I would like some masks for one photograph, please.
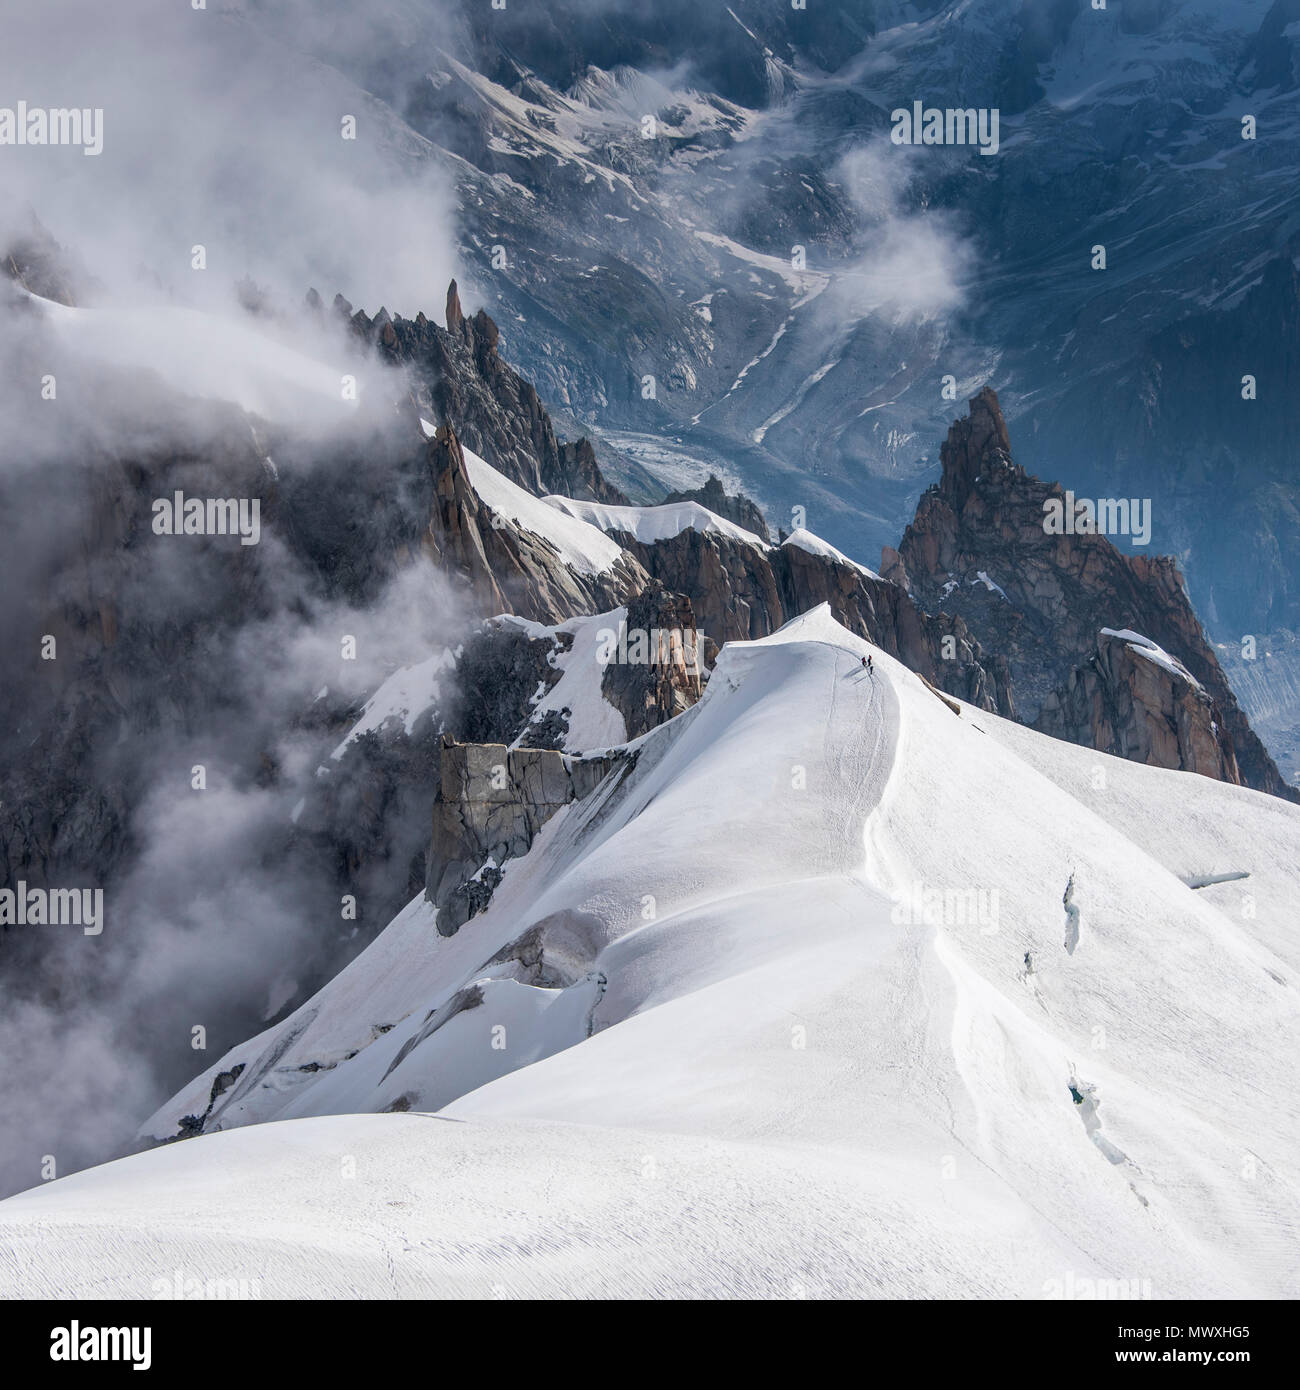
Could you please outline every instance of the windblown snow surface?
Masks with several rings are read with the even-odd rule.
[[[445,940],[420,899],[297,1014],[230,1053],[153,1117],[148,1133],[174,1135],[182,1116],[206,1114],[209,1133],[62,1179],[0,1204],[0,1291],[9,1296],[150,1296],[156,1278],[256,1280],[262,1296],[1049,1297],[1092,1280],[1134,1280],[1153,1297],[1294,1296],[1300,1288],[1300,1151],[1294,1068],[1300,1042],[1294,902],[1300,901],[1300,807],[1195,776],[1146,768],[1051,740],[965,705],[958,716],[895,660],[874,650],[874,679],[859,666],[868,648],[820,608],[760,642],[727,645],[699,705],[638,741],[635,764],[550,820],[526,857],[509,863],[489,907]],[[1178,876],[1227,870],[1250,876],[1193,892]]]
[[[543,499],[562,513],[578,518],[607,532],[625,533],[646,544],[673,538],[684,530],[692,528],[705,533],[714,532],[761,549],[768,548],[758,536],[693,501],[680,502],[648,507],[625,505],[611,505],[573,499],[556,495]]]
[[[797,528],[787,538],[783,544],[802,549],[810,553],[842,564],[851,566],[870,578],[879,580],[880,576],[868,567],[853,560],[805,528]]]

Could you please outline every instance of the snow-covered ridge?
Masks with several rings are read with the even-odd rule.
[[[684,501],[653,506],[612,505],[576,500],[552,494],[543,500],[557,510],[595,526],[606,532],[623,532],[646,544],[671,539],[687,529],[716,533],[766,550],[768,546],[756,535],[694,501]]]
[[[365,702],[359,718],[330,756],[335,760],[340,759],[351,744],[371,732],[381,730],[391,719],[400,722],[407,736],[412,734],[421,716],[435,706],[440,696],[440,674],[455,669],[455,655],[444,649],[411,666],[400,668],[392,673]]]
[[[645,545],[672,539],[688,529],[717,534],[766,552],[772,549],[760,537],[692,500],[650,506],[616,505],[575,499],[553,494],[540,499],[514,483],[473,452],[462,446],[469,480],[481,499],[494,511],[553,544],[565,561],[584,574],[597,574],[610,569],[624,552],[609,533],[625,533]],[[805,529],[799,528],[784,542],[826,559],[852,567],[869,578],[879,580],[880,576]],[[432,437],[436,426],[422,418],[421,427],[426,436]]]
[[[603,697],[601,686],[603,667],[599,661],[603,632],[616,634],[628,615],[625,606],[606,613],[571,620],[552,628],[506,615],[492,620],[496,623],[518,625],[534,638],[553,638],[562,632],[572,638],[569,649],[554,656],[550,664],[562,674],[550,689],[539,690],[534,700],[529,726],[535,725],[553,713],[565,714],[567,733],[557,744],[563,751],[593,753],[624,745],[628,736],[623,715]],[[524,737],[522,733],[512,746],[519,746]]]
[[[851,559],[822,539],[804,528],[798,528],[787,537],[784,544],[796,547],[823,558],[853,567],[871,579],[879,580],[880,576],[870,568]]]
[[[625,552],[598,528],[579,518],[566,514],[520,487],[466,448],[463,453],[470,482],[479,496],[493,511],[552,543],[564,561],[580,573],[593,575],[609,571]]]
[[[440,938],[420,898],[292,1019],[235,1048],[158,1113],[154,1133],[208,1110],[217,1076],[240,1069],[211,1106],[216,1126],[291,1119],[204,1137],[73,1176],[0,1204],[0,1292],[129,1291],[183,1263],[258,1272],[265,1295],[508,1293],[516,1296],[761,1294],[1042,1297],[1066,1278],[1143,1277],[1153,1296],[1286,1296],[1298,1268],[1291,1240],[1258,1238],[1300,1226],[1300,1118],[1284,1104],[1300,1034],[1300,948],[1288,926],[1300,884],[1300,807],[1233,786],[1108,758],[936,696],[899,663],[838,627],[823,605],[763,641],[727,645],[701,702],[640,740],[636,765],[550,818],[527,855],[511,862],[489,905],[451,938]],[[359,1155],[355,1182],[319,1181],[343,1152]],[[1247,873],[1193,892],[1181,879]]]

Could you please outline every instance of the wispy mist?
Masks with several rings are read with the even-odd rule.
[[[112,864],[101,936],[54,926],[4,932],[0,1056],[5,1057],[0,1190],[36,1184],[49,1154],[61,1175],[128,1147],[136,1126],[170,1091],[285,1003],[341,932],[337,866],[307,846],[294,813],[314,796],[348,713],[392,671],[456,640],[461,617],[443,579],[419,557],[422,439],[402,404],[410,382],[367,352],[338,315],[305,307],[307,289],[409,314],[439,306],[456,267],[454,185],[433,147],[352,79],[397,98],[433,38],[450,34],[437,6],[209,2],[201,11],[171,0],[54,0],[7,16],[0,58],[0,105],[102,110],[102,153],[49,145],[0,146],[0,248],[36,241],[76,304],[51,303],[0,280],[0,495],[9,525],[6,559],[11,593],[0,627],[12,663],[0,819],[12,870],[39,881],[52,866],[23,859],[38,844],[81,885]],[[191,492],[256,496],[265,509],[259,545],[150,533],[150,500],[187,484]],[[304,533],[327,516],[332,570]],[[43,632],[58,635],[58,659],[41,663],[35,648]],[[194,1027],[206,1029],[208,1051],[191,1048]]]
[[[368,52],[388,56],[382,4],[358,11],[342,3],[253,7],[211,1],[202,12],[169,0],[131,0],[108,8],[86,0],[49,0],[6,17],[6,40],[0,55],[0,104],[103,109],[103,152],[95,158],[69,147],[6,147],[0,151],[7,206],[0,218],[1,234],[31,206],[58,240],[79,253],[103,298],[136,303],[147,296],[210,307],[232,303],[234,284],[245,277],[296,304],[310,284],[374,306],[435,304],[454,269],[455,190],[427,144],[339,71],[308,55],[314,48],[337,49],[364,68]],[[206,271],[193,269],[196,245],[206,249]],[[345,138],[347,117],[355,120],[355,139]]]

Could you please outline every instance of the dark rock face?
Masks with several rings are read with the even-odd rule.
[[[0,618],[8,664],[0,696],[0,753],[6,776],[0,815],[0,883],[102,886],[108,906],[105,967],[79,971],[55,940],[16,930],[0,931],[0,977],[9,999],[132,1013],[167,1086],[184,1078],[193,1060],[167,1048],[178,1014],[198,1010],[212,1022],[211,1041],[219,1049],[262,1027],[270,1003],[256,988],[136,968],[162,923],[193,931],[211,960],[225,932],[248,920],[247,903],[262,886],[293,901],[278,916],[261,967],[310,995],[423,887],[429,804],[435,788],[422,728],[408,738],[364,739],[336,764],[328,754],[356,715],[340,692],[311,704],[326,676],[295,695],[293,642],[327,612],[367,605],[417,549],[429,512],[417,504],[424,449],[411,437],[393,453],[367,439],[316,450],[309,478],[294,468],[295,447],[233,407],[196,405],[182,412],[183,432],[164,408],[127,436],[110,429],[94,449],[70,450],[58,469],[10,470],[0,482],[5,514],[27,518],[27,535],[9,549],[17,598]],[[234,535],[155,535],[151,503],[178,490],[188,497],[236,497],[259,505],[264,544],[244,546]],[[230,839],[179,831],[192,804],[239,805]],[[299,773],[282,765],[285,751],[295,745],[309,754]],[[240,905],[221,888],[240,880],[252,886]],[[55,659],[41,659],[46,634],[57,642]],[[203,790],[190,783],[195,763],[206,770]],[[356,903],[352,919],[342,918],[343,894]]]
[[[762,540],[770,543],[771,538],[762,512],[754,502],[742,493],[727,494],[720,479],[711,474],[702,487],[683,491],[670,492],[664,499],[665,503],[693,501],[755,534]]]
[[[424,886],[427,808],[437,786],[439,712],[432,710],[409,735],[402,727],[368,731],[351,742],[341,757],[328,763],[328,776],[320,777],[307,789],[293,836],[284,852],[286,863],[335,889],[336,897],[347,892],[358,902],[356,920],[342,925],[358,929],[348,949],[365,944]],[[335,944],[322,932],[321,945],[326,967]]]
[[[446,713],[446,727],[455,731],[458,738],[467,743],[490,742],[515,738],[529,723],[538,687],[551,687],[561,674],[551,659],[569,648],[573,638],[564,632],[537,638],[508,620],[491,619],[481,624],[465,641],[456,664],[457,687]],[[558,741],[546,746],[559,746]]]
[[[541,828],[562,806],[585,799],[617,766],[630,766],[633,760],[624,754],[585,759],[574,758],[552,749],[507,749],[504,744],[462,744],[445,734],[442,739],[440,787],[434,806],[426,892],[438,910],[437,929],[442,936],[450,936],[487,905],[506,861],[526,854]]]
[[[569,567],[546,541],[494,514],[473,490],[459,441],[451,425],[442,425],[428,445],[428,457],[435,497],[425,545],[435,563],[460,580],[477,615],[511,613],[545,623],[558,623],[576,615],[600,612],[620,605],[644,584],[645,575],[630,557],[620,559],[608,572],[594,576],[582,574]]]
[[[1179,674],[1142,655],[1133,643],[1103,632],[1090,660],[1071,671],[1063,690],[1047,697],[1033,727],[1052,736],[1150,765],[1182,769],[1234,784],[1242,783],[1234,748],[1210,696],[1188,675]]]
[[[1016,717],[1006,662],[982,650],[958,615],[923,613],[900,586],[874,577],[853,564],[809,552],[793,542],[767,549],[717,534],[687,529],[671,539],[648,545],[620,532],[614,536],[665,588],[689,598],[699,625],[719,644],[732,640],[755,640],[770,634],[789,620],[825,602],[842,625],[895,656],[945,692],[1008,717]]]
[[[788,616],[773,563],[775,552],[716,533],[687,528],[671,538],[647,544],[624,532],[611,533],[664,588],[689,598],[699,623],[720,646],[730,640],[753,640],[777,630]]]
[[[630,741],[687,709],[702,696],[702,680],[717,650],[696,628],[694,609],[689,599],[667,591],[653,581],[627,605],[627,638],[606,666],[601,679],[602,695],[623,715]],[[639,660],[639,637],[645,638],[644,650],[649,660]]]
[[[355,333],[392,364],[410,366],[417,381],[414,406],[440,424],[449,424],[466,445],[519,485],[539,496],[551,493],[614,504],[626,503],[626,497],[602,476],[589,440],[562,444],[535,388],[500,357],[498,324],[481,309],[469,318],[463,312],[454,280],[448,289],[445,331],[419,313],[414,320],[391,316],[382,307],[373,319],[336,296],[334,311],[348,318]]]
[[[897,551],[886,553],[882,567],[929,612],[960,613],[981,644],[1005,657],[1021,715],[1032,722],[1051,696],[1066,687],[1075,668],[1088,664],[1102,627],[1139,632],[1184,663],[1212,700],[1245,785],[1284,796],[1291,794],[1236,701],[1188,599],[1176,562],[1168,557],[1123,554],[1101,534],[1048,534],[1045,503],[1065,505],[1061,486],[1034,478],[1012,460],[1007,430],[995,393],[987,388],[970,402],[970,415],[954,424],[941,451],[942,479],[923,495]],[[1169,755],[1174,744],[1136,740],[1132,747]]]
[[[161,730],[186,730],[195,709],[220,707],[224,678],[216,673],[240,626],[265,611],[258,598],[266,567],[259,549],[216,537],[186,537],[187,582],[212,605],[202,639],[194,631],[194,615],[179,602],[161,615],[149,600],[172,558],[150,530],[149,499],[181,489],[187,494],[234,495],[257,499],[266,517],[276,509],[275,487],[244,427],[227,435],[222,428],[236,413],[215,413],[215,434],[196,455],[163,450],[124,457],[101,454],[76,460],[59,478],[16,470],[0,483],[0,504],[10,516],[50,514],[59,520],[31,551],[39,557],[23,577],[25,601],[5,609],[2,627],[9,663],[0,698],[7,793],[0,808],[0,883],[19,876],[50,883],[93,865],[100,883],[133,848],[129,821],[148,774],[141,771]],[[44,636],[53,638],[53,659],[41,659]]]
[[[189,902],[156,901],[148,867],[152,798],[186,788],[192,763],[260,809],[240,841],[242,871],[295,888],[282,940],[293,1003],[320,987],[426,883],[429,810],[438,788],[438,732],[445,726],[476,740],[519,738],[539,681],[555,678],[547,660],[561,639],[507,644],[495,662],[471,637],[467,678],[495,696],[432,710],[409,732],[398,723],[356,738],[336,760],[329,753],[360,713],[339,690],[312,704],[319,680],[296,696],[264,654],[279,634],[303,634],[331,610],[370,610],[425,551],[468,585],[497,573],[477,604],[429,617],[447,643],[461,616],[513,610],[551,621],[614,607],[645,581],[629,558],[609,583],[573,576],[544,542],[493,523],[458,471],[430,467],[437,453],[420,435],[415,400],[375,427],[363,423],[329,440],[301,437],[225,404],[174,401],[162,388],[132,388],[132,417],[104,411],[105,427],[89,439],[66,434],[63,412],[51,413],[51,445],[62,449],[58,470],[15,461],[0,483],[7,514],[37,519],[7,553],[8,576],[22,600],[7,605],[0,625],[11,660],[0,695],[5,794],[0,805],[0,884],[100,885],[116,912],[109,918],[121,970],[84,983],[86,1000],[116,998],[154,910],[184,918]],[[446,380],[513,449],[533,449],[526,413],[514,419],[493,394],[494,383],[509,405],[511,375],[496,358],[490,329],[467,319],[456,341],[436,330],[451,368]],[[151,533],[151,501],[180,489],[188,497],[237,497],[258,503],[265,544],[244,546],[233,537],[160,537]],[[0,932],[0,972],[15,996],[61,997],[60,968],[47,937]],[[25,309],[28,301],[9,281],[60,299],[58,248],[17,249],[0,269],[0,313]],[[202,993],[227,1030],[214,1045],[250,1034],[265,1022],[263,998]],[[535,465],[582,467],[587,450],[554,448],[549,421],[540,416]],[[366,332],[391,361],[409,327],[379,314]],[[289,743],[310,751],[302,776],[280,764]],[[148,1007],[160,1039],[173,1027],[165,1009]],[[277,698],[263,702],[259,667],[265,664]],[[437,387],[409,362],[417,394]],[[46,634],[57,643],[57,659],[41,659]],[[90,384],[111,399],[112,376]]]
[[[321,739],[323,756],[357,715],[334,697],[272,728],[261,710],[239,711],[246,692],[229,687],[251,627],[281,620],[296,629],[316,604],[371,605],[423,549],[469,590],[468,616],[512,611],[549,623],[618,606],[646,581],[630,558],[596,579],[570,572],[547,544],[494,517],[469,487],[454,432],[426,445],[411,407],[390,429],[322,443],[291,436],[228,405],[190,405],[181,411],[159,392],[156,422],[131,451],[79,448],[62,471],[12,468],[0,486],[11,513],[53,517],[48,538],[10,552],[11,576],[27,599],[4,614],[5,648],[15,654],[0,696],[7,791],[0,808],[0,883],[94,882],[112,892],[142,849],[132,825],[152,787],[159,746],[181,745],[215,727],[238,729],[238,747],[222,747],[221,766],[236,786],[280,787],[274,747],[285,734]],[[264,858],[319,884],[319,919],[337,919],[339,894],[356,896],[359,918],[337,931],[361,946],[424,883],[428,807],[437,789],[437,732],[441,724],[474,739],[516,738],[528,721],[528,697],[557,674],[548,662],[558,639],[529,644],[516,635],[507,643],[468,642],[459,679],[484,696],[428,720],[410,734],[392,728],[357,739],[324,777],[312,780],[297,820],[263,844]],[[425,326],[451,366],[443,386],[462,392],[468,415],[494,426],[512,449],[536,449],[530,466],[569,457],[594,468],[588,445],[557,446],[545,411],[530,419],[530,391],[498,360],[487,316],[465,321],[453,292],[448,304],[458,337]],[[151,498],[184,495],[251,498],[290,561],[287,573],[271,548],[219,537],[159,538],[150,533]],[[2,269],[33,290],[68,299],[51,276],[65,276],[57,246],[36,238],[15,248]],[[364,333],[391,358],[412,326],[380,314]],[[21,974],[38,943],[4,932],[5,969]],[[336,942],[321,933],[322,973],[337,969]],[[55,639],[58,660],[40,659],[42,637]],[[302,985],[321,976],[304,960]],[[525,406],[512,415],[512,389]]]

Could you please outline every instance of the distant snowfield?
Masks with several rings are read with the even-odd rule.
[[[554,816],[524,859],[509,862],[489,908],[444,939],[421,898],[297,1014],[232,1051],[159,1111],[146,1129],[161,1136],[209,1106],[217,1073],[243,1066],[211,1105],[209,1134],[74,1175],[0,1203],[0,1295],[149,1297],[155,1278],[255,1280],[261,1296],[1049,1297],[1093,1279],[1126,1280],[1152,1297],[1293,1296],[1300,1290],[1300,1118],[1293,1073],[1299,1042],[1300,807],[1191,775],[1149,769],[1049,739],[964,705],[959,718],[904,667],[836,625],[823,606],[762,641],[727,645],[700,705],[639,741],[635,770]],[[541,972],[511,954],[530,928],[544,949]],[[1178,876],[1230,871],[1250,877],[1193,891]],[[1069,883],[1079,936],[1067,950]]]
[[[686,447],[668,436],[604,429],[599,435],[615,448],[627,454],[654,477],[666,491],[689,490],[704,485],[711,474],[717,476],[728,493],[744,492],[765,513],[770,510],[755,480],[745,478],[727,458],[694,442]]]

